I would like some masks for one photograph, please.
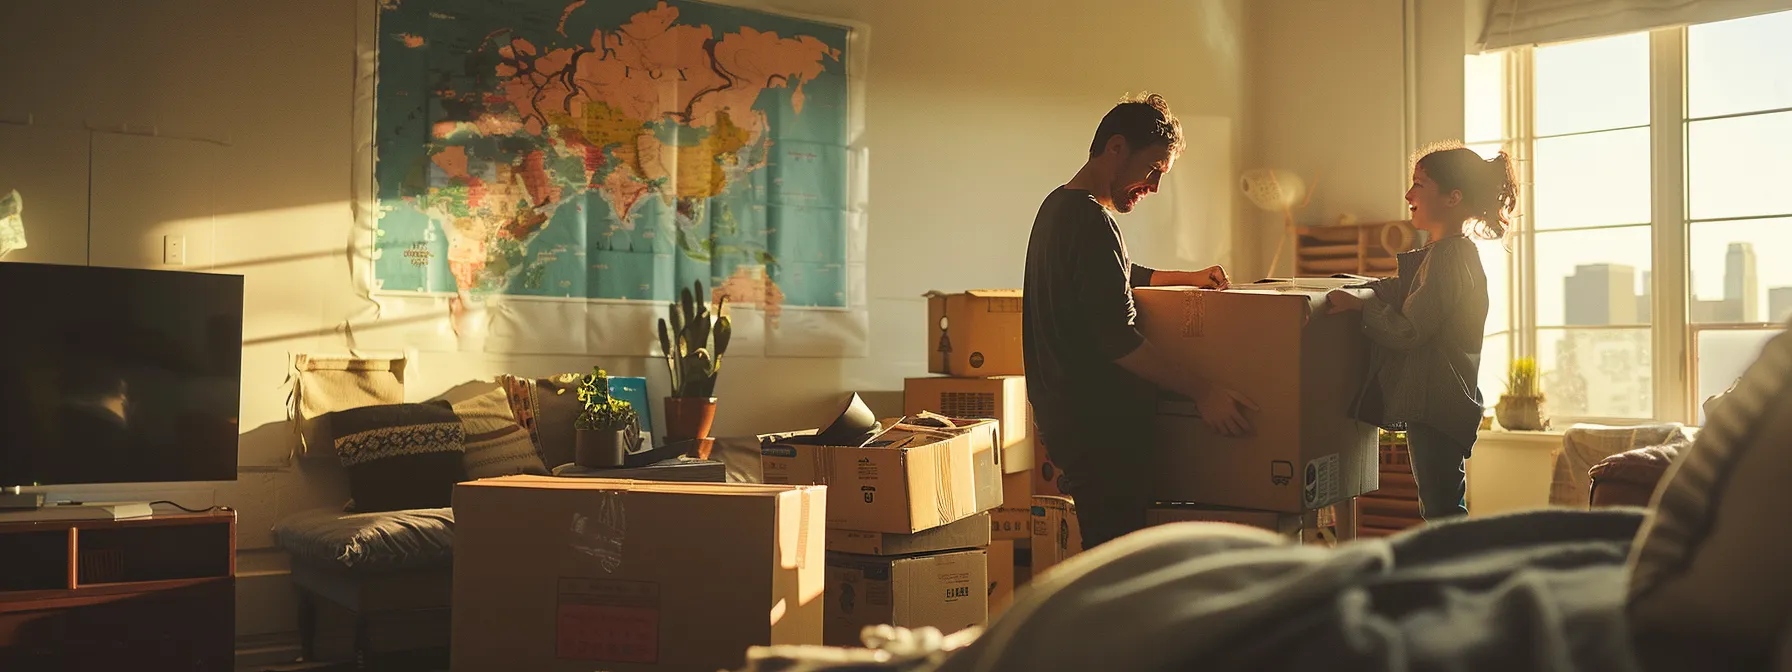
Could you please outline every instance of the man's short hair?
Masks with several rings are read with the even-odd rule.
[[[1126,97],[1106,114],[1099,125],[1090,148],[1090,157],[1099,155],[1112,137],[1118,135],[1124,138],[1131,149],[1137,150],[1156,145],[1164,145],[1173,153],[1179,153],[1185,146],[1179,121],[1171,112],[1165,97],[1150,93]]]

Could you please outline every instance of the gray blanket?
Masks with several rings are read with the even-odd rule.
[[[1188,523],[1149,528],[1075,557],[1034,580],[991,627],[962,649],[845,668],[797,665],[785,669],[878,669],[932,672],[1315,669],[1374,672],[1549,670],[1559,672],[1632,672],[1639,669],[1623,616],[1627,552],[1643,516],[1636,510],[1545,510],[1433,525],[1387,539],[1357,541],[1332,549],[1290,544],[1270,533],[1234,526]]]

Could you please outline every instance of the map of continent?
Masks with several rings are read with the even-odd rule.
[[[617,301],[670,301],[697,282],[736,303],[757,306],[772,320],[786,307],[840,308],[848,304],[848,141],[847,27],[709,3],[633,0],[381,0],[375,73],[375,290],[383,292]]]

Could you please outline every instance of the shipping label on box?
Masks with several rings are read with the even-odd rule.
[[[1031,521],[1032,526],[1031,547],[1032,575],[1036,576],[1082,551],[1082,539],[1073,498],[1063,496],[1037,495],[1033,498]]]
[[[1024,355],[1022,347],[1022,292],[1017,289],[998,290],[975,290],[954,294],[930,292],[925,295],[928,301],[928,334],[929,372],[966,377],[1024,375]]]
[[[1031,408],[1027,398],[1025,378],[1017,375],[985,378],[927,377],[906,379],[904,389],[904,414],[913,418],[927,412],[954,418],[992,419],[1001,424],[1002,449],[999,455],[1004,473],[1024,472],[1033,468],[1034,455],[1033,422]]]
[[[836,529],[910,534],[967,518],[1001,505],[1001,472],[997,461],[998,423],[988,420],[962,420],[956,428],[942,429],[897,425],[863,447],[835,447],[777,444],[762,448],[762,470],[768,483],[828,485],[828,527]]]
[[[827,576],[825,643],[831,646],[864,646],[859,635],[865,626],[885,624],[908,628],[934,627],[947,634],[988,623],[989,596],[986,548],[904,557],[881,557],[828,553]]]
[[[1003,503],[1000,507],[992,511],[990,517],[992,539],[1004,539],[1013,540],[1028,539],[1031,535],[1031,527],[1030,523],[1032,490],[1032,473],[1028,472],[1004,474],[1002,478]]]
[[[456,669],[519,669],[587,672],[593,669],[632,671],[741,668],[748,646],[821,643],[824,617],[825,559],[821,546],[827,496],[821,487],[513,476],[458,483],[453,500],[456,525],[451,664]]]
[[[1254,432],[1245,437],[1221,437],[1206,427],[1192,401],[1165,393],[1155,410],[1151,499],[1294,513],[1327,506],[1378,488],[1376,427],[1355,420],[1351,410],[1365,383],[1368,348],[1357,313],[1327,314],[1325,292],[1346,280],[1318,278],[1252,285],[1224,291],[1183,288],[1139,288],[1135,293],[1141,333],[1166,355],[1192,371],[1251,398],[1261,410],[1245,410]]]

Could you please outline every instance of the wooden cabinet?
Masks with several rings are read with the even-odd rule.
[[[1302,277],[1324,277],[1342,273],[1374,277],[1389,277],[1397,274],[1396,252],[1413,249],[1416,237],[1409,221],[1395,221],[1298,227],[1295,259],[1296,275]]]
[[[234,664],[235,511],[226,510],[203,513],[162,515],[134,519],[0,522],[0,670],[168,669],[230,671]]]

